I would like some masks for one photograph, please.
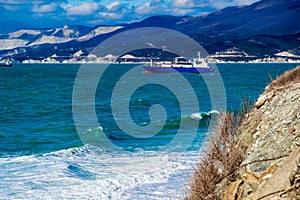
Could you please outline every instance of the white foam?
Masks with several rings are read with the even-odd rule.
[[[141,151],[137,153],[119,154],[114,154],[90,147],[82,147],[50,153],[39,156],[25,156],[10,158],[1,158],[0,161],[0,191],[2,198],[31,199],[40,199],[47,197],[54,199],[69,198],[108,199],[168,199],[181,196],[187,187],[186,181],[192,169],[193,160],[196,160],[197,155],[190,152],[176,160],[172,158],[177,157],[176,153],[169,153],[147,152]]]
[[[208,113],[213,114],[222,114],[218,111],[216,110],[212,110]]]
[[[196,112],[198,113],[194,113],[190,115],[191,118],[200,120],[203,119],[202,113]],[[221,114],[219,111],[215,110],[210,110],[212,111],[207,112],[207,115],[216,114],[218,115]]]
[[[201,116],[201,113],[194,113],[190,115],[191,117],[191,118],[195,119],[199,119],[200,120],[204,118]]]

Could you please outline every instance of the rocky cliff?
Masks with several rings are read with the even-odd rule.
[[[239,129],[240,134],[239,139],[241,144],[248,146],[243,162],[240,164],[240,168],[235,177],[231,182],[227,189],[223,199],[275,199],[300,199],[300,65],[299,67],[286,73],[279,77],[266,87],[265,91],[259,98],[255,104],[253,109],[245,118]]]
[[[237,114],[229,113],[225,113],[220,117],[218,127],[216,127],[214,135],[207,144],[207,150],[201,158],[196,168],[190,183],[191,192],[186,199],[190,200],[199,199],[214,200],[218,199],[229,200],[256,200],[261,199],[265,200],[270,199],[274,200],[281,199],[293,200],[300,199],[300,67],[285,73],[271,82],[265,89],[264,93],[258,98],[252,109],[248,106],[243,106],[241,112]]]

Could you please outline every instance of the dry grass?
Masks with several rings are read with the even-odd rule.
[[[245,153],[246,148],[240,144],[237,144],[237,134],[239,125],[241,124],[246,114],[250,111],[251,107],[248,101],[244,101],[241,111],[237,114],[231,113],[226,113],[221,116],[213,138],[211,138],[207,146],[207,150],[194,170],[194,175],[190,183],[191,192],[186,199],[191,200],[209,200],[222,199],[223,191],[217,189],[220,184],[224,185],[228,184],[230,180],[234,177],[235,173],[234,172],[238,169],[240,164],[243,160]]]
[[[238,114],[230,113],[226,113],[220,116],[219,123],[214,132],[214,137],[211,138],[207,144],[207,150],[197,165],[194,170],[194,175],[191,179],[190,184],[190,192],[185,199],[189,200],[211,200],[222,199],[224,195],[224,190],[228,185],[232,181],[236,178],[236,172],[244,158],[247,147],[239,141],[238,143],[239,127],[242,123],[245,117],[251,110],[250,101],[243,101],[243,104],[241,110]],[[269,85],[269,89],[279,88],[294,82],[300,82],[300,66],[292,70],[291,70],[278,77]]]
[[[298,66],[298,67],[292,70],[286,72],[280,76],[278,77],[274,80],[271,79],[272,81],[269,86],[270,89],[275,89],[273,88],[285,86],[291,83],[296,82],[300,82],[300,66]]]

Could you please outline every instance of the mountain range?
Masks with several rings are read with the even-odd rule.
[[[251,55],[260,56],[273,55],[281,51],[289,51],[295,54],[300,54],[300,0],[261,0],[261,1],[245,6],[228,7],[218,11],[203,15],[194,17],[186,16],[180,17],[176,16],[164,15],[150,17],[139,22],[110,26],[100,26],[90,27],[79,25],[67,25],[61,28],[48,28],[37,30],[21,30],[14,32],[0,35],[0,57],[5,58],[9,57],[21,61],[27,59],[41,59],[55,55],[62,60],[74,56],[75,53],[81,50],[81,55],[87,55],[93,48],[106,39],[118,33],[135,28],[146,27],[160,27],[172,29],[188,35],[194,39],[206,49],[211,54],[234,47],[243,50]],[[143,54],[142,50],[139,54]]]

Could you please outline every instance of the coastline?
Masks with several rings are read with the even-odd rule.
[[[14,68],[1,70],[3,79],[0,84],[4,90],[3,94],[4,104],[2,115],[6,122],[2,125],[2,130],[7,136],[5,140],[1,140],[3,152],[1,162],[2,170],[1,177],[11,181],[3,183],[1,190],[3,198],[12,198],[40,199],[46,196],[57,199],[62,198],[86,198],[86,194],[103,199],[115,198],[122,199],[147,199],[151,198],[162,199],[182,199],[183,192],[187,190],[187,182],[192,173],[197,160],[202,143],[203,134],[206,130],[206,126],[204,125],[190,151],[186,152],[188,156],[177,160],[170,165],[168,161],[161,164],[162,169],[156,173],[145,173],[139,168],[140,174],[136,172],[121,174],[108,169],[115,167],[111,163],[115,163],[126,171],[133,168],[145,158],[146,162],[142,162],[147,172],[149,168],[149,163],[157,164],[154,160],[148,160],[149,155],[156,157],[157,152],[153,151],[149,154],[142,150],[135,151],[128,154],[117,156],[113,153],[107,153],[98,148],[82,147],[79,142],[73,134],[77,135],[76,130],[72,131],[73,121],[71,114],[71,99],[74,79],[78,71],[79,65],[40,65],[36,64],[26,65],[21,64]],[[229,82],[228,95],[232,96],[229,107],[239,104],[241,96],[245,93],[250,94],[254,97],[258,96],[269,80],[269,72],[273,77],[296,65],[272,65],[268,64],[262,65],[238,65],[222,64],[219,69]],[[124,71],[136,66],[112,65],[111,71],[116,73],[106,73],[109,77],[101,79],[108,85],[112,87],[118,80],[112,81],[111,77],[122,76]],[[205,84],[197,81],[199,76],[187,75],[195,80],[199,95],[205,94],[203,89]],[[94,135],[101,129],[93,128],[86,133],[92,137],[88,137],[94,141]],[[201,100],[201,106],[209,111],[208,101]],[[242,88],[246,78],[251,81],[251,86]],[[146,92],[140,94],[147,98],[152,99],[151,92]],[[166,95],[157,95],[156,98],[162,103]],[[172,135],[162,135],[163,142],[169,140]],[[118,141],[130,146],[131,141],[122,139]],[[169,123],[173,127],[178,125],[177,119],[174,114],[175,121]],[[97,105],[102,105],[103,99],[97,98],[95,100]],[[110,129],[110,118],[108,114],[106,123]],[[153,144],[158,145],[159,140],[153,138]],[[107,92],[110,87],[106,87],[99,90]],[[170,113],[173,114],[177,111],[172,109]],[[195,119],[188,119],[189,121],[194,123]],[[217,73],[208,76],[213,78]],[[140,74],[141,76],[152,77],[148,75]],[[37,183],[40,187],[36,187],[33,183]],[[141,143],[146,147],[150,144]],[[175,135],[177,129],[172,129]],[[241,80],[235,77],[244,77]],[[20,132],[21,136],[15,137]],[[36,169],[33,173],[32,166]],[[163,79],[166,75],[160,75]],[[137,154],[137,157],[131,156]],[[238,109],[237,105],[234,110]],[[30,145],[24,141],[28,141]]]
[[[299,121],[300,117],[299,97],[300,91],[300,65],[296,68],[286,72],[271,82],[265,89],[249,112],[242,112],[236,116],[230,113],[225,113],[220,119],[219,125],[215,131],[215,135],[208,144],[208,150],[199,162],[191,179],[190,186],[192,191],[188,195],[187,199],[191,200],[196,199],[234,199],[238,200],[245,199],[249,200],[260,199],[297,199],[300,195],[300,125]],[[237,120],[237,123],[232,123]]]
[[[66,58],[60,58],[55,55],[49,57],[38,59],[31,59],[31,58],[20,61],[15,61],[24,64],[30,63],[29,64],[37,63],[38,64],[60,64],[58,63],[65,64],[118,64],[148,64],[152,62],[152,57],[136,57],[132,55],[127,54],[119,58],[111,54],[104,57],[98,57],[93,54],[86,56],[79,56],[75,53],[74,55]],[[236,63],[240,64],[245,63],[296,63],[300,63],[300,56],[296,55],[286,52],[282,52],[274,55],[256,56],[252,56],[247,54],[243,51],[238,51],[235,49],[230,49],[223,52],[218,52],[215,54],[209,55],[203,59],[209,64],[224,64],[228,63],[232,64]],[[158,57],[154,60],[160,61],[164,58]]]
[[[28,61],[26,60],[24,61],[16,64],[149,64],[149,62],[94,62],[90,61],[90,62],[83,61],[79,61],[73,62],[75,61],[70,62],[66,61],[60,62],[50,62],[36,61],[38,60],[32,61]],[[266,61],[262,60],[248,61],[222,61],[208,62],[208,64],[289,64],[293,63],[300,64],[300,59],[298,60],[280,61]]]

